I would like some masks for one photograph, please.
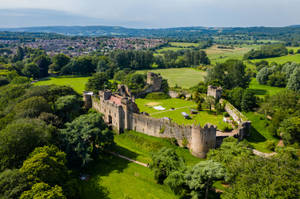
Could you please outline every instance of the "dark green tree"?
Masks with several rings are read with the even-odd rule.
[[[26,64],[24,68],[22,69],[22,73],[27,77],[36,79],[39,78],[40,69],[39,68],[37,64],[33,63],[28,63],[30,64]]]
[[[49,185],[45,183],[41,182],[41,183],[34,184],[31,189],[31,190],[26,191],[21,195],[20,199],[60,199],[66,199],[66,198],[61,187],[56,185],[52,187]]]
[[[65,95],[67,96],[63,96],[57,99],[55,103],[55,113],[65,122],[69,122],[79,116],[82,111],[83,101],[78,97],[74,95]]]
[[[101,73],[96,73],[92,75],[92,77],[88,79],[88,81],[85,86],[85,89],[89,91],[92,91],[96,93],[100,90],[107,89],[105,88],[109,89],[110,88],[110,84],[108,76],[103,72],[99,72]]]

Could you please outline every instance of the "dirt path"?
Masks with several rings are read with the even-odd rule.
[[[148,164],[137,161],[127,157],[114,152],[109,151],[107,152],[115,156],[119,157],[123,159],[125,159],[129,161],[140,165],[145,167],[149,167]]]
[[[252,149],[252,150],[255,155],[259,155],[258,156],[267,158],[277,154],[276,152],[268,153],[264,153],[254,149]]]

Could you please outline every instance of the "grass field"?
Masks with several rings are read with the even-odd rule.
[[[267,95],[273,95],[283,90],[284,90],[284,88],[268,86],[266,85],[261,85],[257,82],[256,78],[253,78],[250,83],[249,88],[253,90],[254,92],[255,90],[256,95],[260,97],[263,97]]]
[[[52,77],[41,80],[35,83],[35,85],[49,85],[53,84],[58,85],[63,85],[72,87],[74,90],[80,94],[82,94],[85,89],[85,85],[89,78],[90,77],[86,77],[68,76],[60,76],[58,77]]]
[[[219,45],[215,45],[205,50],[212,64],[214,64],[218,62],[220,63],[224,62],[229,59],[242,59],[244,54],[251,50],[251,49],[255,49],[259,47],[258,45],[246,45],[234,46],[234,49],[221,49],[216,47]]]
[[[277,143],[278,139],[274,138],[268,131],[267,128],[268,122],[266,118],[261,114],[253,112],[247,112],[249,113],[244,113],[245,115],[251,122],[252,127],[250,135],[247,139],[252,146],[256,149],[262,152],[273,152],[266,148],[266,144],[267,140],[275,140]]]
[[[203,126],[207,123],[216,124],[219,129],[225,127],[226,123],[222,121],[223,117],[222,115],[215,115],[215,113],[205,110],[201,111],[194,115],[190,114],[190,109],[196,109],[197,106],[195,102],[178,99],[171,99],[154,100],[146,99],[136,99],[136,102],[140,110],[140,111],[149,113],[151,117],[158,118],[168,117],[174,122],[178,124],[194,124]],[[158,106],[156,105],[160,105],[167,110],[159,111],[154,109],[153,106]],[[190,115],[191,119],[186,119],[182,116],[181,112],[185,112]],[[175,108],[175,110],[170,110],[171,108]]]
[[[283,64],[290,61],[291,62],[293,62],[300,63],[300,54],[296,54],[292,55],[288,55],[280,57],[268,58],[264,59],[260,59],[250,60],[253,62],[257,62],[263,60],[265,60],[269,62],[269,63],[274,62],[275,62],[279,64]]]
[[[150,70],[149,71],[157,73],[159,73],[161,74],[163,78],[167,79],[170,87],[173,87],[177,85],[183,88],[189,88],[195,86],[201,81],[203,81],[206,74],[206,72],[190,68],[172,68],[168,69],[164,69]],[[139,71],[136,72],[140,73],[144,73],[148,72],[148,70],[143,70]]]
[[[116,157],[105,155],[101,160],[96,163],[89,166],[86,170],[91,177],[89,181],[81,183],[81,198],[86,199],[96,199],[100,198],[109,199],[129,198],[136,199],[158,199],[162,198],[171,199],[179,198],[166,186],[157,184],[154,180],[154,174],[152,170]],[[132,131],[128,131],[120,135],[115,135],[115,141],[116,145],[114,151],[131,158],[148,164],[151,160],[151,154],[159,150],[164,147],[173,148],[175,149],[177,154],[183,158],[188,166],[192,166],[202,160],[191,155],[188,149],[181,148],[174,145],[169,140],[150,136]]]
[[[196,47],[200,45],[198,43],[194,43],[182,42],[169,42],[170,45],[176,47],[188,48],[189,47]]]

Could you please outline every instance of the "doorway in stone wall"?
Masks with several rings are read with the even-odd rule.
[[[108,117],[108,124],[112,124],[112,116],[110,114]]]

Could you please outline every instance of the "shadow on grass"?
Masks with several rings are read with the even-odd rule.
[[[125,169],[129,166],[128,165],[130,162],[124,159],[115,156],[108,153],[103,153],[105,154],[101,155],[99,159],[91,163],[85,168],[84,173],[90,176],[90,179],[87,181],[82,183],[82,189],[81,194],[82,198],[95,199],[93,198],[109,199],[108,194],[109,196],[109,192],[107,188],[101,185],[101,181],[102,181],[101,177],[106,176],[113,172],[122,173],[124,169]],[[118,153],[122,153],[122,154],[131,158],[134,159],[137,157],[137,154],[125,148],[118,146],[114,146],[116,147],[111,150]]]
[[[252,126],[251,127],[250,135],[251,136],[247,137],[247,141],[257,143],[266,141],[266,138],[261,134]]]
[[[267,94],[267,90],[261,89],[248,89],[254,92],[256,96],[257,95],[266,95]]]

